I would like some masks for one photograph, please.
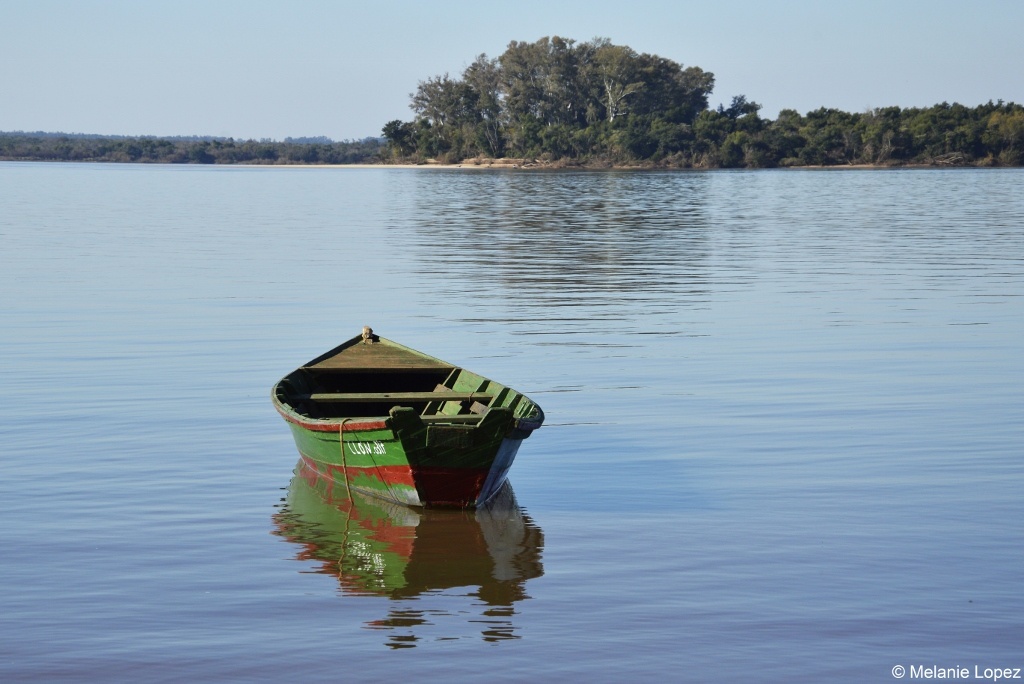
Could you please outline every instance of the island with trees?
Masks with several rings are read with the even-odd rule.
[[[973,107],[944,103],[926,109],[887,107],[857,114],[823,108],[802,115],[793,110],[782,110],[774,121],[759,117],[760,105],[737,94],[728,106],[709,107],[708,99],[714,85],[714,74],[600,39],[580,43],[555,36],[528,43],[513,41],[499,58],[478,57],[457,79],[444,75],[423,80],[411,97],[414,120],[389,122],[383,130],[392,160],[439,159],[452,162],[476,158],[521,158],[568,165],[642,165],[690,168],[752,168],[836,165],[903,165],[907,164],[1017,166],[1024,163],[1024,106],[1000,102]]]
[[[512,41],[499,57],[478,56],[457,78],[446,74],[422,80],[410,96],[413,119],[386,122],[380,138],[340,142],[323,139],[287,139],[283,142],[204,138],[113,137],[34,133],[0,133],[0,159],[238,164],[508,164],[551,167],[756,168],[807,166],[1024,166],[1024,106],[998,101],[971,107],[943,102],[928,108],[885,107],[854,113],[824,107],[804,114],[784,108],[774,120],[760,117],[761,106],[743,95],[732,96],[729,105],[709,106],[714,74],[600,38],[582,42],[554,36],[531,42]]]

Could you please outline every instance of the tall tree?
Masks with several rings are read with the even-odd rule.
[[[484,54],[480,54],[463,74],[463,81],[475,92],[477,131],[477,138],[488,154],[496,157],[504,151],[502,92],[501,73],[497,59],[490,59]]]
[[[389,122],[383,127],[382,132],[383,136],[388,140],[394,154],[399,157],[404,157],[412,153],[415,149],[415,130],[413,124],[398,120],[394,120]]]
[[[598,46],[594,54],[595,72],[600,82],[605,115],[608,121],[614,121],[616,117],[627,112],[629,108],[628,98],[644,89],[645,83],[641,80],[640,67],[637,53],[627,46],[616,46],[607,41]]]
[[[421,132],[429,138],[434,152],[453,157],[468,156],[475,151],[473,147],[475,127],[480,117],[477,107],[479,95],[470,85],[461,80],[453,80],[446,75],[419,82],[417,90],[412,96],[411,108],[417,113],[417,120],[430,125],[421,128]]]
[[[547,58],[549,39],[544,38],[534,43],[530,43],[514,41],[510,42],[506,50],[498,59],[500,67],[505,110],[510,122],[518,122],[530,117],[541,121],[547,76]]]
[[[641,54],[637,57],[639,76],[645,84],[644,88],[635,95],[633,109],[636,113],[654,115],[674,123],[692,124],[699,113],[707,108],[709,95],[714,87],[714,75],[697,67],[684,68],[676,62],[655,55]]]

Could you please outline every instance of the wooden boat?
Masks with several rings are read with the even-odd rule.
[[[543,424],[544,414],[538,405],[519,392],[464,369],[373,334],[368,327],[362,333],[290,373],[273,387],[272,402],[290,426],[303,463],[321,475],[351,489],[410,506],[474,507],[484,504],[501,488],[522,441]]]

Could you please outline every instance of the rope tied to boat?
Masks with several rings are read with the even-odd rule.
[[[343,418],[339,426],[339,440],[341,452],[341,459],[348,501],[349,511],[354,506],[354,502],[349,483],[348,473],[343,435],[344,429],[344,424],[351,418]],[[352,516],[350,513],[346,518],[345,530],[341,547],[341,555],[338,560],[338,565],[339,571],[344,572],[344,569],[348,545],[349,527],[351,523]]]
[[[341,453],[341,459],[347,495],[350,501],[352,500],[352,496],[349,481],[349,476],[346,458],[344,439],[344,429],[345,423],[352,419],[347,417],[342,419],[339,425],[339,441]]]
[[[355,419],[351,417],[341,418],[338,430],[342,466],[344,473],[346,489],[350,501],[352,496],[349,479],[349,471],[346,458],[344,434],[346,423]],[[391,500],[398,503],[405,503],[396,496],[373,455],[372,450],[366,454],[377,473],[379,479],[386,489]]]

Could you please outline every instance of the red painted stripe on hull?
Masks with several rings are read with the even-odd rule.
[[[387,486],[405,486],[413,488],[419,493],[420,500],[431,506],[468,507],[476,504],[489,473],[488,469],[474,468],[383,466],[379,468],[345,468],[340,465],[322,463],[300,454],[303,463],[319,477],[341,485],[347,480],[351,483],[361,476],[369,475],[380,480]]]
[[[400,465],[391,465],[367,467],[359,467],[349,466],[346,470],[344,466],[319,462],[300,453],[300,457],[307,466],[313,469],[322,477],[330,478],[342,483],[347,478],[350,482],[359,477],[369,475],[375,477],[388,485],[401,485],[415,488],[414,474],[408,466]]]

